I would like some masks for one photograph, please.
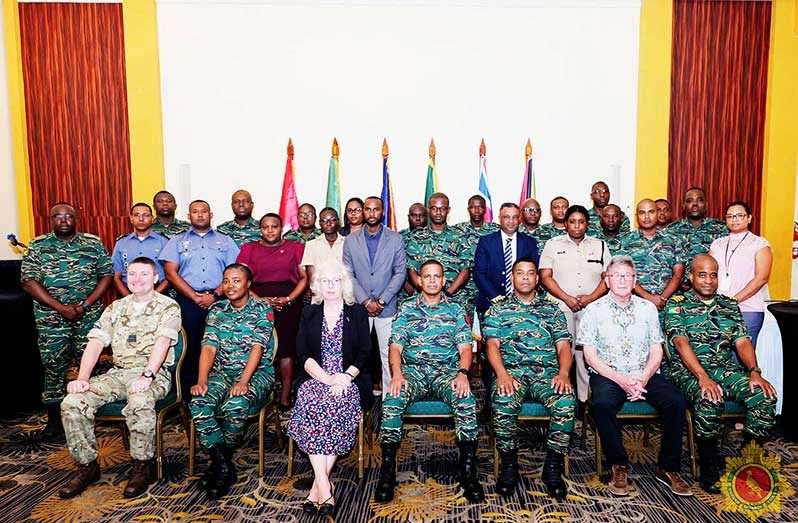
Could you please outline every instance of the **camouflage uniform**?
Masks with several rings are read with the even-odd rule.
[[[566,229],[557,229],[554,225],[554,223],[541,224],[532,234],[522,231],[523,232],[532,236],[538,243],[538,247],[539,253],[542,253],[546,242],[554,237],[560,236],[566,234]]]
[[[174,363],[174,351],[171,347],[164,362],[147,390],[128,395],[128,386],[143,375],[157,339],[167,336],[175,345],[181,326],[180,308],[174,300],[155,292],[153,298],[138,312],[134,307],[134,296],[130,295],[113,302],[105,311],[88,334],[88,339],[97,339],[105,346],[112,346],[114,366],[106,373],[89,379],[90,389],[84,392],[67,394],[61,405],[62,417],[68,449],[74,460],[84,465],[93,461],[98,457],[98,446],[94,431],[94,416],[96,411],[105,404],[127,399],[127,404],[123,411],[130,434],[130,456],[137,460],[147,460],[154,457],[155,451],[156,402],[166,397],[171,388],[172,378],[168,367]]]
[[[208,390],[204,396],[192,396],[190,408],[202,446],[207,449],[219,445],[234,447],[239,443],[251,406],[262,404],[274,388],[274,371],[272,364],[274,357],[274,342],[272,338],[273,322],[273,310],[268,304],[250,296],[244,308],[236,309],[228,299],[212,304],[208,314],[202,346],[210,346],[216,349],[215,359],[208,380]],[[263,353],[258,368],[251,377],[247,393],[243,396],[232,397],[228,395],[232,385],[242,376],[252,347],[257,344],[263,347]],[[224,419],[220,422],[215,419],[216,414]]]
[[[112,262],[98,236],[77,232],[70,241],[60,241],[53,232],[33,239],[26,256],[22,261],[20,282],[33,280],[43,286],[51,296],[63,304],[72,305],[80,304],[94,289],[101,277],[114,275]],[[38,336],[38,345],[44,370],[44,382],[42,401],[46,404],[57,404],[62,400],[65,389],[65,374],[73,356],[79,362],[83,352],[87,334],[102,312],[104,306],[100,300],[88,307],[82,317],[75,321],[67,320],[56,311],[34,300],[34,314]]]
[[[469,221],[458,224],[452,227],[461,232],[461,242],[467,246],[467,257],[469,261],[468,267],[473,270],[474,259],[477,246],[480,238],[486,235],[500,230],[499,224],[491,222],[484,222],[481,228],[475,228]],[[472,317],[475,306],[478,291],[472,274],[470,274],[467,283],[457,294],[465,293],[463,305],[467,313]]]
[[[705,218],[699,227],[694,227],[687,218],[672,223],[664,229],[665,233],[671,235],[680,243],[682,250],[681,262],[685,264],[685,280],[690,272],[692,261],[697,255],[708,253],[711,245],[714,240],[729,234],[728,228],[723,221],[713,218]]]
[[[442,297],[437,305],[431,306],[424,303],[420,296],[402,303],[393,322],[390,342],[402,346],[402,372],[407,382],[399,397],[387,393],[383,403],[381,433],[381,443],[399,443],[401,439],[402,416],[409,404],[429,396],[444,402],[453,410],[458,441],[477,441],[476,403],[471,391],[463,398],[457,397],[451,387],[452,381],[458,376],[459,358],[458,346],[471,342],[470,328],[466,320],[466,314],[461,306]]]
[[[405,247],[407,254],[407,268],[418,272],[422,264],[429,260],[434,259],[443,265],[447,286],[451,284],[462,270],[470,268],[473,264],[473,256],[469,259],[470,250],[463,240],[461,230],[447,225],[441,232],[435,232],[427,227],[420,227],[413,231],[408,239]],[[450,299],[466,309],[468,305],[468,296],[463,285]]]
[[[573,393],[558,393],[551,388],[551,381],[559,372],[556,344],[561,341],[572,341],[564,314],[560,310],[557,302],[551,300],[544,294],[540,294],[527,306],[514,295],[493,305],[486,313],[483,334],[486,339],[497,338],[500,342],[500,351],[504,368],[521,386],[509,396],[499,395],[494,380],[492,394],[492,415],[497,447],[502,451],[510,451],[516,448],[515,438],[518,430],[518,416],[525,398],[544,404],[551,417],[546,448],[563,454],[567,453],[574,424],[575,397]]]
[[[749,377],[733,357],[736,341],[749,336],[735,299],[717,294],[709,304],[703,303],[693,291],[688,291],[682,296],[675,296],[669,300],[665,317],[666,333],[671,359],[669,370],[670,380],[679,387],[692,405],[696,436],[702,439],[718,439],[721,435],[722,425],[720,416],[724,409],[724,403],[713,403],[708,399],[702,399],[698,380],[685,366],[676,352],[673,340],[677,337],[686,337],[705,373],[723,389],[724,400],[734,400],[744,403],[747,411],[744,431],[757,438],[767,437],[774,422],[776,399],[766,397],[761,388],[756,388],[752,394],[749,389]]]
[[[592,235],[601,231],[602,229],[600,221],[601,217],[595,209],[592,206],[588,211],[588,233],[593,233]],[[630,231],[630,221],[626,214],[621,210],[621,223],[619,233],[620,234],[626,233]]]
[[[283,235],[283,239],[298,242],[304,245],[307,242],[320,236],[324,233],[320,228],[316,228],[312,233],[308,234],[303,233],[300,229],[288,231]]]
[[[604,241],[611,255],[614,256],[621,253],[623,239],[628,233],[619,232],[615,237],[611,239],[607,237],[602,228],[597,231],[595,230],[588,230],[588,235],[600,239]]]
[[[218,231],[231,237],[239,247],[246,243],[261,240],[261,232],[259,222],[250,217],[247,223],[243,226],[239,225],[234,219],[220,224],[217,228]]]
[[[165,237],[170,240],[172,237],[185,232],[191,228],[190,222],[184,221],[176,218],[167,226],[163,225],[157,218],[153,220],[152,231]]]

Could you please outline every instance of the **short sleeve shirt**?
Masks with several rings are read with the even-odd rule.
[[[600,240],[604,241],[612,256],[619,254],[622,248],[622,242],[627,233],[623,233],[619,232],[614,238],[609,238],[602,228],[597,231],[589,230],[587,234]]]
[[[620,305],[608,294],[587,306],[580,322],[576,344],[595,347],[598,355],[604,362],[622,374],[640,375],[645,368],[649,353],[650,345],[664,342],[657,309],[653,304],[637,296],[632,295],[630,301],[625,307]]]
[[[287,232],[283,235],[283,239],[300,243],[305,244],[310,241],[323,235],[323,231],[319,228],[315,228],[313,232],[307,233],[302,232],[301,229],[293,230]]]
[[[270,369],[274,358],[274,344],[272,336],[274,317],[272,307],[265,302],[255,299],[251,294],[245,305],[239,309],[233,306],[229,300],[223,300],[215,303],[209,308],[202,344],[214,347],[217,351],[211,372],[238,376],[242,373],[246,365],[251,350],[256,344],[264,348],[258,369]]]
[[[568,234],[553,238],[547,242],[540,258],[539,269],[552,269],[554,281],[569,295],[586,295],[592,293],[601,281],[601,276],[609,263],[612,256],[603,241],[586,235],[578,245]]]
[[[191,224],[189,222],[175,218],[169,225],[164,225],[156,218],[153,222],[152,231],[165,237],[170,240],[172,237],[185,232],[191,228]]]
[[[301,260],[301,265],[306,266],[315,266],[328,259],[334,259],[341,263],[343,256],[343,251],[344,243],[346,238],[339,234],[331,247],[329,243],[324,235],[309,241],[305,244],[303,256]]]
[[[168,240],[167,238],[151,231],[147,236],[141,238],[134,232],[123,236],[118,239],[114,248],[112,256],[113,266],[114,272],[120,272],[123,283],[127,284],[127,267],[133,260],[139,257],[145,257],[151,259],[156,263],[156,267],[159,278],[159,282],[164,280],[163,262],[158,259]]]
[[[713,218],[705,218],[698,227],[693,226],[687,218],[671,223],[665,230],[666,233],[674,236],[682,247],[682,253],[681,262],[685,264],[685,276],[690,270],[692,261],[697,255],[704,254],[708,252],[713,241],[716,239],[729,234],[728,228],[723,221]]]
[[[250,217],[246,224],[240,226],[234,219],[220,224],[217,228],[218,232],[225,234],[234,240],[238,247],[241,247],[243,244],[260,240],[261,236],[259,222]]]
[[[566,235],[567,233],[566,228],[560,229],[556,228],[553,223],[541,224],[536,230],[531,233],[527,233],[537,240],[539,251],[542,253],[546,243],[551,239],[558,236]]]
[[[660,230],[656,231],[655,235],[650,240],[638,230],[629,233],[622,238],[621,253],[630,256],[634,261],[638,284],[649,293],[659,295],[663,293],[673,275],[674,267],[683,263],[681,259],[681,245],[676,238]]]
[[[224,267],[235,262],[240,249],[230,237],[211,228],[205,235],[200,235],[193,228],[185,232],[171,238],[164,248],[159,259],[164,262],[171,262],[179,264],[179,274],[193,290],[200,292],[214,290],[222,283]]]
[[[452,282],[462,270],[472,267],[473,259],[469,257],[469,248],[463,241],[461,232],[453,227],[447,226],[443,231],[433,231],[427,227],[419,228],[412,232],[406,244],[407,258],[407,267],[414,270],[418,271],[423,263],[431,259],[439,261],[444,267],[444,274],[448,282]]]

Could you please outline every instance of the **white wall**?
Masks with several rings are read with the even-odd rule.
[[[409,204],[423,197],[429,139],[436,138],[440,189],[450,194],[454,208],[450,222],[466,219],[466,198],[477,190],[478,179],[478,145],[483,136],[487,144],[489,179],[495,210],[502,201],[519,199],[525,142],[530,136],[535,150],[538,196],[545,209],[551,197],[563,193],[575,203],[587,203],[590,184],[600,178],[610,183],[614,200],[629,210],[634,196],[634,177],[640,0],[494,2],[433,0],[409,2],[339,0],[335,2],[315,1],[157,0],[167,186],[178,196],[182,213],[190,198],[207,198],[216,212],[216,223],[229,218],[229,195],[240,186],[252,190],[258,215],[278,209],[288,136],[295,146],[298,199],[323,206],[332,137],[337,136],[340,146],[342,196],[378,194],[381,188],[381,141],[388,138],[397,217],[404,228]]]
[[[8,233],[13,233],[19,236],[18,225],[15,175],[13,161],[13,149],[11,135],[11,126],[9,110],[9,100],[8,75],[5,38],[0,38],[0,225],[0,259],[14,259],[20,257],[13,252],[5,238]],[[3,12],[0,8],[0,28],[4,27]],[[20,237],[24,243],[28,239]]]

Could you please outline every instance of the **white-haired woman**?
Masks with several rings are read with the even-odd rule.
[[[288,429],[289,436],[295,440],[299,448],[308,454],[314,473],[314,482],[303,508],[305,512],[318,512],[323,515],[333,514],[335,506],[333,487],[329,475],[338,456],[348,453],[354,445],[362,405],[367,406],[372,400],[370,377],[366,371],[371,347],[367,312],[363,306],[355,302],[351,277],[343,264],[332,258],[316,266],[311,283],[313,298],[311,304],[303,309],[297,340],[297,366],[301,369],[297,382],[297,398]]]

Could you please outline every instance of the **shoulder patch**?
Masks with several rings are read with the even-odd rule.
[[[682,295],[671,296],[671,300],[677,303],[678,303],[684,300],[684,296]]]

